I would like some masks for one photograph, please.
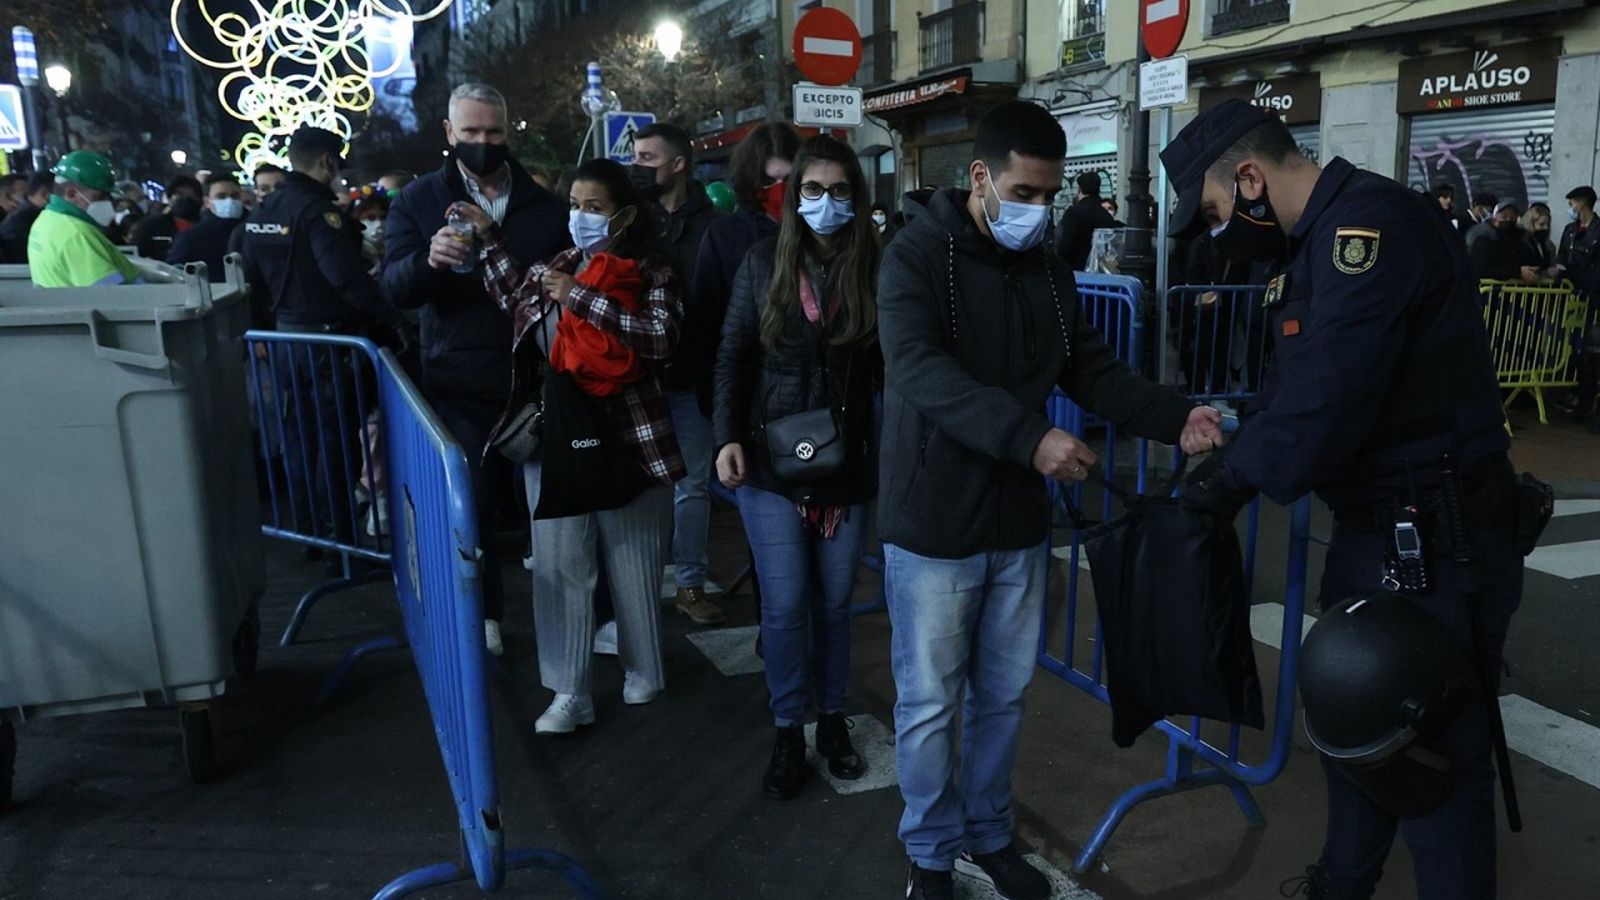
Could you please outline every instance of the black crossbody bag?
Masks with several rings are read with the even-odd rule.
[[[817,355],[817,362],[824,389],[825,406],[765,422],[763,426],[770,470],[779,481],[793,485],[814,484],[839,472],[845,464],[849,444],[843,436],[847,399],[835,406],[832,401],[827,363],[827,330],[819,324],[812,324],[802,311],[802,318],[807,324],[807,331]],[[853,352],[847,365],[844,393],[847,398],[854,360]],[[805,373],[803,392],[809,403],[810,391],[810,370]]]

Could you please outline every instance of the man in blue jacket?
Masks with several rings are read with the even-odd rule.
[[[225,279],[224,258],[230,250],[235,234],[242,235],[242,225],[245,215],[242,187],[231,174],[216,174],[207,179],[203,214],[199,223],[176,235],[167,255],[167,263],[179,267],[190,262],[202,262],[207,265],[209,281],[221,282]]]
[[[535,183],[508,152],[506,100],[495,88],[469,82],[454,89],[443,125],[452,154],[440,170],[420,177],[402,191],[391,207],[385,227],[386,247],[381,287],[393,307],[421,310],[422,390],[448,429],[462,445],[473,468],[474,496],[482,533],[486,646],[497,656],[501,650],[499,622],[504,608],[494,542],[489,536],[493,493],[487,486],[505,479],[499,459],[484,460],[487,437],[508,402],[512,362],[512,321],[487,297],[480,272],[458,273],[452,269],[475,259],[474,249],[454,238],[445,219],[447,207],[458,201],[474,203],[494,218],[502,243],[522,266],[546,259],[569,246],[566,203]]]

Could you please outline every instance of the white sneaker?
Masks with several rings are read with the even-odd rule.
[[[535,731],[539,734],[564,734],[573,732],[577,727],[593,724],[595,720],[595,712],[591,697],[568,694],[557,694],[549,708],[536,720]]]
[[[503,654],[503,644],[500,625],[497,621],[490,619],[485,621],[485,639],[487,652],[492,655],[498,657]]]
[[[654,700],[661,691],[656,688],[647,687],[642,674],[630,671],[626,671],[623,690],[623,698],[626,705],[640,705],[647,704]]]
[[[614,656],[618,655],[617,632],[617,623],[613,620],[605,623],[595,632],[592,651],[596,654]]]

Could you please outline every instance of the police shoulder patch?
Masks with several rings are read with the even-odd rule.
[[[1380,246],[1380,231],[1376,229],[1355,227],[1341,227],[1336,229],[1333,251],[1333,262],[1336,269],[1343,273],[1351,275],[1361,274],[1371,269],[1376,262]]]
[[[323,217],[327,224],[332,228],[336,230],[342,229],[343,225],[343,221],[339,213],[335,211],[324,212]]]

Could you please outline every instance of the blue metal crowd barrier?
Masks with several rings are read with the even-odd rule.
[[[430,887],[472,879],[485,892],[500,889],[507,870],[537,866],[555,871],[586,898],[602,896],[595,882],[572,859],[548,850],[505,850],[501,826],[482,627],[481,556],[467,456],[428,407],[391,352],[381,352],[378,391],[386,434],[384,457],[397,598],[429,708],[457,811],[465,861],[431,866],[405,874],[380,890],[374,900],[390,900]]]
[[[363,656],[382,650],[410,647],[421,682],[456,809],[463,860],[411,870],[382,888],[373,900],[392,900],[432,887],[472,880],[483,891],[500,890],[508,870],[533,867],[548,868],[589,899],[604,896],[590,876],[572,858],[544,849],[506,850],[501,824],[482,623],[481,556],[467,457],[422,398],[393,355],[360,338],[250,331],[246,336],[252,367],[251,390],[258,408],[277,412],[262,415],[261,428],[277,435],[276,444],[262,436],[262,451],[273,499],[264,530],[269,535],[345,555],[347,570],[351,558],[393,565],[358,576],[366,582],[392,576],[405,634],[368,640],[348,653],[323,690],[323,699]],[[364,486],[370,499],[365,524],[356,505],[356,491]],[[303,598],[295,628],[310,605]],[[274,445],[285,459],[272,462]]]
[[[1167,293],[1165,337],[1177,351],[1177,366],[1163,366],[1158,373],[1162,382],[1179,387],[1192,397],[1207,402],[1238,402],[1259,391],[1271,348],[1267,310],[1262,306],[1266,285],[1186,285],[1171,288]]]
[[[1228,725],[1220,745],[1205,738],[1205,721],[1193,716],[1186,724],[1164,719],[1154,726],[1168,740],[1163,776],[1128,789],[1110,806],[1072,866],[1079,875],[1089,870],[1124,817],[1137,805],[1154,798],[1212,785],[1227,788],[1252,826],[1266,823],[1249,789],[1276,779],[1287,761],[1295,716],[1295,685],[1306,586],[1309,549],[1310,499],[1305,498],[1293,505],[1286,558],[1282,648],[1273,714],[1269,723],[1271,747],[1259,763],[1241,758],[1241,726]],[[1099,622],[1089,632],[1080,613],[1081,551],[1078,534],[1074,531],[1066,556],[1064,604],[1057,615],[1049,603],[1044,610],[1038,660],[1040,667],[1104,703],[1109,703]],[[1096,446],[1108,478],[1132,472],[1132,488],[1143,494],[1153,470],[1149,441],[1121,438],[1109,422],[1096,426],[1082,409],[1060,394],[1051,399],[1047,412],[1055,425]],[[1247,603],[1253,602],[1261,508],[1259,499],[1248,506],[1244,555]],[[1085,296],[1083,303],[1116,306],[1128,303],[1128,295]],[[1077,652],[1084,633],[1092,633],[1093,650],[1087,667],[1080,666]],[[1137,344],[1113,342],[1126,362],[1137,358]],[[1101,517],[1112,517],[1114,498],[1106,491],[1102,493]],[[1074,490],[1082,507],[1083,486],[1064,488],[1052,482],[1051,491]],[[1245,400],[1248,391],[1233,391],[1221,395]],[[1052,639],[1052,623],[1060,621],[1062,634]],[[1052,646],[1061,648],[1059,656],[1052,654]]]
[[[336,335],[249,331],[245,337],[249,395],[258,423],[258,469],[266,484],[264,535],[340,556],[341,574],[305,593],[279,640],[282,647],[293,644],[315,604],[330,594],[389,577],[390,552],[378,489],[381,434],[376,417],[378,348],[366,339]]]

